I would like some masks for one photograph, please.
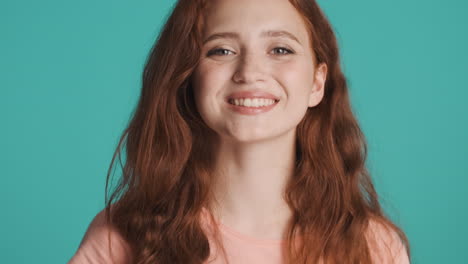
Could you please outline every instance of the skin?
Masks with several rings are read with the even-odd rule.
[[[316,106],[323,98],[327,69],[326,64],[316,65],[309,34],[303,20],[295,8],[286,0],[215,0],[211,6],[206,18],[204,32],[204,40],[217,33],[224,32],[234,32],[239,36],[235,38],[221,37],[212,39],[204,44],[200,61],[194,73],[194,86],[197,108],[206,124],[218,133],[220,141],[216,164],[217,172],[214,178],[216,200],[211,204],[211,209],[220,222],[246,235],[264,239],[284,239],[286,226],[291,216],[291,211],[282,197],[287,179],[292,176],[295,153],[296,128],[304,116],[308,108]],[[253,116],[242,115],[229,110],[225,102],[225,97],[233,91],[257,89],[268,92],[279,97],[280,101],[271,111]],[[282,36],[262,36],[260,33],[267,30],[283,30],[293,34],[298,41]]]

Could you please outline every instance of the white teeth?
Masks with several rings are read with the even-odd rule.
[[[232,99],[231,98],[230,103],[238,106],[254,107],[258,107],[267,106],[275,103],[275,100],[271,99],[259,98],[252,98],[254,99],[248,98],[243,98],[241,99]]]

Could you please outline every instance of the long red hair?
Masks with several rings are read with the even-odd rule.
[[[213,197],[212,176],[214,161],[215,132],[204,123],[195,106],[191,78],[193,72],[199,61],[206,0],[179,0],[163,28],[147,60],[142,77],[143,81],[138,104],[132,118],[122,136],[112,159],[106,179],[106,217],[108,224],[114,227],[130,245],[135,263],[194,263],[203,263],[210,255],[209,241],[199,221],[203,207],[207,207]],[[399,236],[409,254],[409,243],[403,231],[384,215],[365,163],[367,152],[365,139],[351,108],[346,79],[340,67],[338,46],[332,27],[316,2],[312,0],[290,0],[306,23],[317,63],[327,63],[328,71],[324,96],[320,104],[308,110],[297,128],[297,142],[295,174],[288,182],[284,197],[294,214],[289,226],[286,254],[286,263],[316,263],[321,259],[326,263],[372,263],[368,233],[370,223],[376,223]],[[109,185],[117,157],[120,161],[122,174],[117,184],[108,198]],[[301,234],[302,242],[299,247],[293,238],[297,234]],[[122,163],[122,150],[125,155]]]

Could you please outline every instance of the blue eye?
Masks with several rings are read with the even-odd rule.
[[[289,49],[282,47],[277,47],[272,50],[281,50],[284,51],[277,54],[283,55],[290,54],[294,53]]]
[[[231,52],[230,50],[219,48],[220,49],[216,49],[209,51],[207,55],[209,56],[214,55],[219,55],[223,56],[224,55],[229,55],[225,53],[227,52]]]

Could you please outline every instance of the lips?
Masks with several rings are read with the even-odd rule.
[[[226,101],[228,101],[232,99],[251,98],[261,98],[272,99],[276,101],[279,101],[279,97],[276,96],[270,93],[262,91],[240,91],[229,94],[226,98]]]

